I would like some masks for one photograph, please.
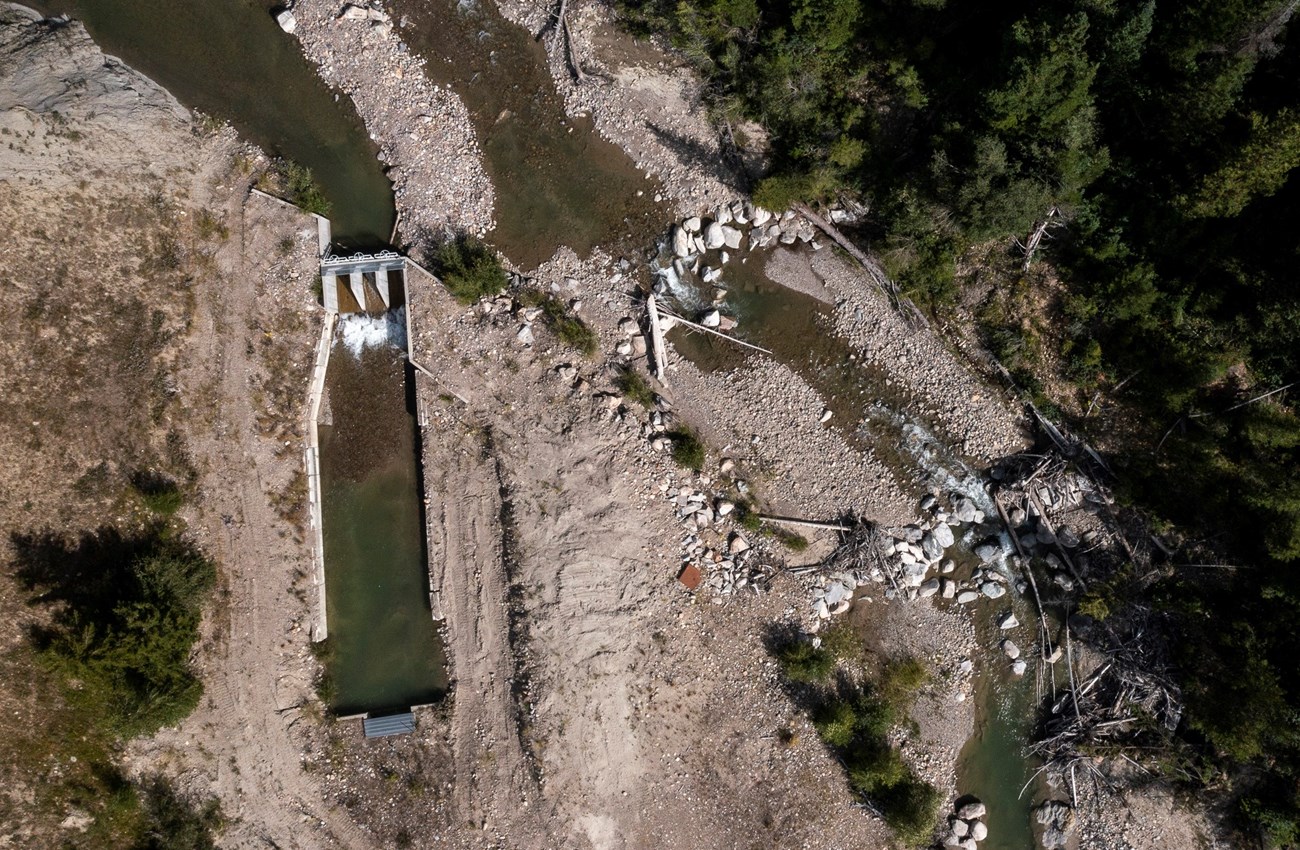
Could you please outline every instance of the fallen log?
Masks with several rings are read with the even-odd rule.
[[[928,327],[928,322],[918,308],[898,290],[897,286],[888,277],[878,263],[855,245],[831,223],[812,211],[806,204],[795,202],[791,207],[823,232],[860,264],[872,282],[891,302],[897,311],[913,328]]]
[[[652,292],[647,298],[647,309],[655,364],[655,375],[660,384],[666,387],[666,348],[659,322],[659,314],[655,296]]]
[[[764,521],[781,524],[845,532],[852,531],[854,527],[841,524],[797,519],[759,514],[758,518]]]
[[[713,335],[729,341],[735,344],[749,348],[771,356],[774,356],[772,351],[750,343],[734,338],[715,330],[694,322],[685,319],[678,315],[667,310],[663,310],[664,314],[690,327]]]

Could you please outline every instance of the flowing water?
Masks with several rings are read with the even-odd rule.
[[[429,607],[424,525],[416,463],[416,425],[411,412],[405,363],[401,349],[365,333],[341,333],[333,351],[327,375],[327,391],[334,424],[321,426],[321,468],[328,619],[332,649],[330,667],[336,690],[333,708],[340,714],[409,707],[435,700],[446,688],[445,660]]]
[[[818,299],[773,283],[764,272],[769,253],[760,249],[723,265],[723,275],[716,285],[726,288],[724,312],[740,319],[735,336],[766,348],[818,390],[834,414],[831,421],[854,447],[872,452],[891,469],[901,486],[963,493],[991,518],[997,513],[982,476],[935,435],[936,423],[913,415],[911,400],[879,370],[858,359],[847,342],[828,331],[832,308]],[[1013,677],[999,648],[995,617],[1012,597],[998,604],[984,599],[973,610],[980,644],[988,648],[975,683],[976,731],[961,752],[958,768],[958,792],[977,796],[988,805],[989,836],[981,850],[1026,850],[1035,846],[1030,817],[1035,788],[1019,793],[1033,771],[1025,752],[1034,716],[1035,688],[1031,677]],[[717,338],[680,327],[670,335],[676,350],[698,367],[709,371],[738,369],[753,352]],[[659,273],[658,278],[674,304],[689,318],[711,305],[713,289],[691,274]],[[996,567],[1006,572],[1005,554],[1012,549],[1007,534],[991,522],[979,529],[968,530],[960,541],[968,551],[956,555],[963,571],[976,565],[969,548],[989,537],[998,537],[1005,556]],[[1022,599],[1016,615],[1031,623],[1033,619]],[[666,268],[672,261],[661,252],[652,265]],[[717,254],[712,252],[704,259],[717,267]],[[778,251],[804,251],[808,248],[774,248]]]
[[[988,838],[981,844],[981,850],[1027,850],[1035,846],[1032,822],[1032,806],[1036,797],[1037,786],[1028,783],[1037,765],[1027,757],[1026,748],[1032,731],[1036,709],[1036,689],[1032,673],[1018,678],[1011,674],[1005,658],[996,646],[1000,638],[992,617],[1001,609],[992,603],[980,603],[975,614],[980,644],[989,647],[976,672],[976,729],[961,752],[958,762],[958,789],[960,793],[975,795],[987,805]],[[1016,615],[1024,622],[1033,622],[1027,606],[1022,604]],[[1034,656],[1034,647],[1022,647],[1030,658]]]
[[[334,239],[351,247],[373,247],[386,244],[395,220],[393,190],[376,155],[378,149],[370,140],[349,98],[336,96],[315,73],[293,37],[282,32],[270,14],[271,1],[253,0],[34,0],[30,4],[46,15],[68,14],[82,22],[105,53],[117,56],[167,89],[185,105],[229,121],[241,135],[274,155],[281,155],[311,169],[331,206]]]
[[[590,117],[567,117],[549,71],[544,48],[522,28],[502,18],[489,0],[394,0],[393,17],[405,23],[399,34],[426,60],[426,74],[437,84],[450,86],[467,106],[485,157],[485,166],[496,190],[496,227],[488,239],[521,269],[533,269],[565,244],[583,257],[598,243],[608,249],[623,245],[641,245],[668,215],[666,207],[653,201],[659,184],[646,178],[622,149],[598,136]]]

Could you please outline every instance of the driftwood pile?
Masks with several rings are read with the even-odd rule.
[[[1076,682],[1071,668],[1071,686],[1054,701],[1042,723],[1037,742],[1030,747],[1030,752],[1044,761],[1040,771],[1046,771],[1051,779],[1069,784],[1077,802],[1076,781],[1078,771],[1086,771],[1109,787],[1109,781],[1097,768],[1101,760],[1119,758],[1145,772],[1150,772],[1130,755],[1146,751],[1167,733],[1176,728],[1184,710],[1179,689],[1163,676],[1141,670],[1117,658],[1110,658],[1082,680]]]

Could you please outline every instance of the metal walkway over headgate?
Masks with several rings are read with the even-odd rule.
[[[406,258],[396,252],[384,250],[374,254],[357,253],[346,257],[327,254],[321,259],[320,268],[324,309],[329,313],[387,310],[404,302]]]

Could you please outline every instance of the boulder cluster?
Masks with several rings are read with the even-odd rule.
[[[1035,810],[1035,819],[1044,828],[1039,842],[1045,850],[1064,850],[1075,827],[1075,817],[1073,809],[1063,801],[1046,801]]]
[[[736,517],[736,505],[725,498],[690,486],[683,486],[677,489],[667,488],[664,495],[676,510],[676,515],[684,533],[681,542],[683,571],[693,567],[699,570],[716,603],[721,604],[727,597],[747,591],[757,595],[767,592],[772,568],[760,560],[757,552],[741,530],[731,527]]]
[[[986,839],[988,835],[987,825],[982,820],[987,813],[985,804],[977,800],[972,800],[958,807],[948,819],[948,828],[941,839],[942,846],[960,848],[964,850],[976,850],[978,843]]]
[[[909,599],[939,596],[965,604],[975,601],[981,595],[995,599],[1007,593],[1003,578],[996,570],[977,568],[967,582],[956,579],[956,561],[945,557],[946,550],[955,545],[957,529],[982,525],[987,517],[971,498],[961,493],[952,493],[951,509],[945,508],[935,495],[927,494],[921,501],[922,520],[890,531],[883,545],[884,569],[873,570],[870,579],[888,583],[887,599],[901,595]],[[1003,549],[996,541],[980,543],[974,550],[984,565],[992,564],[1001,556]]]

